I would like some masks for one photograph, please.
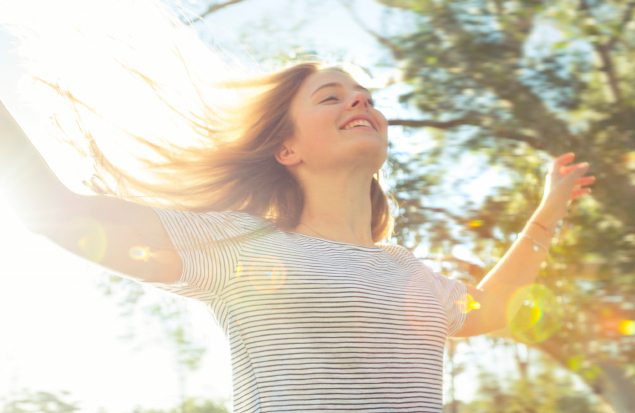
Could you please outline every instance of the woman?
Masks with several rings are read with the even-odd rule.
[[[234,412],[331,411],[440,412],[442,408],[442,366],[444,343],[448,336],[472,336],[503,328],[523,303],[511,297],[521,287],[534,283],[557,224],[566,215],[568,201],[589,193],[593,177],[585,175],[589,164],[571,164],[575,155],[568,153],[556,159],[549,173],[543,201],[508,252],[476,288],[432,272],[401,246],[377,243],[390,234],[389,206],[376,178],[387,152],[387,120],[374,106],[369,92],[343,71],[306,62],[255,82],[267,86],[246,108],[235,138],[201,155],[196,176],[209,176],[208,182],[196,181],[191,192],[207,199],[188,211],[145,206],[113,197],[76,195],[63,187],[4,107],[0,108],[0,158],[5,191],[27,228],[83,257],[81,240],[90,222],[98,222],[108,238],[108,247],[99,264],[126,276],[206,303],[231,344]],[[131,252],[143,245],[151,258],[139,261]],[[478,309],[465,311],[475,301]]]

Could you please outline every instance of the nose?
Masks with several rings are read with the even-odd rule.
[[[350,108],[357,108],[361,107],[368,108],[369,104],[368,102],[368,98],[361,92],[356,92],[351,101],[349,105]]]

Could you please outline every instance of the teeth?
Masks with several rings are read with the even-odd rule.
[[[350,129],[356,126],[362,126],[373,127],[371,123],[369,121],[362,119],[359,119],[355,120],[346,125],[343,129],[346,130]]]

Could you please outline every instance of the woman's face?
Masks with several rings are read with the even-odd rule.
[[[287,143],[297,154],[305,166],[315,171],[362,168],[374,174],[384,164],[387,152],[387,120],[373,105],[370,92],[361,86],[348,74],[335,70],[325,70],[313,74],[305,80],[293,100],[291,106],[291,115],[295,123],[295,134]]]

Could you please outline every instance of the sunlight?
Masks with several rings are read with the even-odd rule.
[[[626,335],[635,335],[635,321],[633,320],[624,320],[619,323],[619,330],[621,334]]]
[[[85,261],[77,258],[49,241],[43,237],[29,232],[22,224],[12,209],[7,205],[5,200],[0,199],[0,239],[0,278],[9,278],[18,277],[28,274],[41,274],[45,277],[49,275],[69,274],[79,270],[85,272],[89,264]]]
[[[133,170],[142,180],[147,173],[137,158],[157,159],[155,152],[133,139],[140,136],[154,143],[169,142],[182,147],[200,145],[201,137],[190,122],[218,112],[235,104],[239,97],[236,91],[211,86],[216,82],[244,77],[247,71],[235,62],[227,63],[222,51],[211,51],[198,37],[192,28],[175,22],[157,2],[121,0],[96,5],[80,0],[65,0],[58,2],[38,2],[36,7],[29,1],[14,2],[3,7],[0,23],[19,23],[24,29],[9,26],[9,31],[22,39],[18,50],[29,74],[41,79],[35,82],[27,76],[20,83],[21,95],[37,118],[26,123],[44,125],[37,134],[26,133],[49,141],[36,144],[47,160],[52,158],[52,168],[62,176],[72,175],[54,160],[59,154],[51,149],[54,139],[77,142],[81,151],[91,153],[83,134],[89,133],[109,160],[125,170]],[[77,168],[82,169],[82,180],[92,174],[90,160],[81,165],[76,160],[71,168],[78,180]],[[74,10],[76,13],[60,13],[59,10]],[[18,116],[14,115],[21,124],[25,124]],[[59,87],[59,94],[52,88]]]
[[[468,313],[473,310],[480,309],[481,306],[479,302],[475,301],[470,294],[467,293],[462,295],[460,300],[455,300],[455,305],[460,306],[460,311],[463,313]]]
[[[286,268],[283,262],[279,259],[275,257],[265,256],[260,256],[254,260],[250,267],[248,274],[249,281],[254,288],[262,292],[269,293],[274,292],[283,286],[286,280]],[[242,271],[242,264],[239,264],[239,270]]]
[[[33,255],[40,251],[42,242],[25,228],[12,209],[7,204],[5,200],[0,197],[0,227],[3,229],[0,233],[0,277],[7,276],[11,276],[22,272],[25,266],[25,258]],[[29,260],[28,266],[34,265],[34,260]]]
[[[509,308],[507,314],[510,329],[515,338],[523,342],[532,343],[538,343],[542,342],[560,330],[563,316],[561,307],[554,293],[547,287],[541,284],[532,284],[520,288],[517,290],[510,301]],[[511,310],[519,300],[522,300],[522,305],[519,311],[514,316]]]

